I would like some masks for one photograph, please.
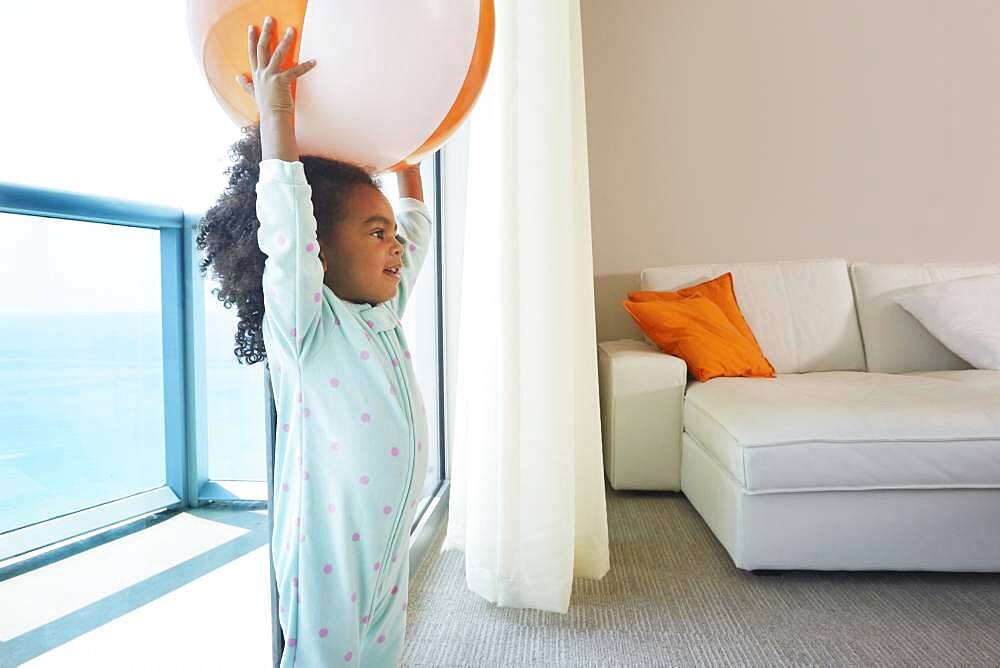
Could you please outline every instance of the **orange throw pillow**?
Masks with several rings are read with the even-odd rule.
[[[751,343],[763,360],[762,369],[767,369],[768,374],[760,374],[770,377],[775,376],[773,367],[763,354],[757,341],[751,329],[746,322],[738,305],[735,295],[731,271],[710,280],[675,291],[633,291],[628,294],[629,300],[636,302],[659,301],[669,301],[696,295],[703,296],[709,299],[718,306],[725,316],[744,337]]]
[[[664,352],[684,359],[692,375],[702,382],[718,376],[739,376],[774,377],[774,372],[755,344],[751,344],[736,328],[717,305],[708,298],[699,294],[672,300],[658,300],[639,302],[625,300],[621,303],[651,340]]]

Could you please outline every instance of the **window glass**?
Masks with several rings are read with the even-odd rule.
[[[204,283],[206,384],[208,457],[209,467],[208,478],[216,480],[266,481],[266,465],[265,374],[263,361],[251,365],[239,363],[234,353],[238,317],[236,304],[227,310],[212,292],[220,287],[209,271]]]
[[[165,483],[165,456],[160,254],[159,231],[0,213],[0,286],[0,425],[0,533],[158,487]]]
[[[137,2],[133,0],[98,0],[94,2],[35,2],[0,2],[0,25],[4,25],[4,49],[18,64],[4,69],[4,99],[0,109],[0,182],[109,196],[197,211],[207,209],[226,185],[227,147],[239,137],[239,130],[219,106],[198,67],[188,39],[185,2]]]

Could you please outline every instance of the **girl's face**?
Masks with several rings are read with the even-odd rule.
[[[396,239],[395,217],[389,202],[379,189],[367,186],[355,186],[347,200],[345,217],[332,225],[327,241],[320,240],[320,255],[324,268],[324,282],[339,298],[356,303],[369,303],[373,305],[393,299],[400,279],[398,271],[401,267],[403,247]]]

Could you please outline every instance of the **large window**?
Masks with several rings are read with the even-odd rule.
[[[225,188],[229,147],[241,134],[218,105],[199,72],[188,43],[184,2],[142,3],[125,0],[76,3],[40,0],[30,3],[5,3],[0,11],[7,52],[30,56],[5,74],[6,97],[0,113],[0,377],[0,481],[0,559],[169,505],[196,504],[207,499],[266,499],[264,364],[240,365],[233,354],[236,309],[226,310],[211,292],[218,284],[197,270],[202,259],[193,244],[198,219]],[[429,416],[432,439],[425,496],[439,484],[439,283],[437,250],[429,256],[403,321]],[[428,159],[423,169],[426,200],[435,210],[435,165]],[[389,201],[396,201],[394,174],[382,178]]]
[[[0,532],[32,524],[165,485],[165,462],[162,336],[158,231],[0,213],[2,260],[0,264],[0,285],[5,286],[0,306],[0,453]]]

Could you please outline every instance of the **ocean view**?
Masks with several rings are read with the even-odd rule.
[[[164,404],[161,315],[157,313],[0,314],[0,419],[5,427],[0,434],[0,533],[163,485],[165,477]],[[264,365],[239,366],[232,354],[232,315],[219,308],[207,321],[207,384],[209,469],[213,478],[264,480]]]

